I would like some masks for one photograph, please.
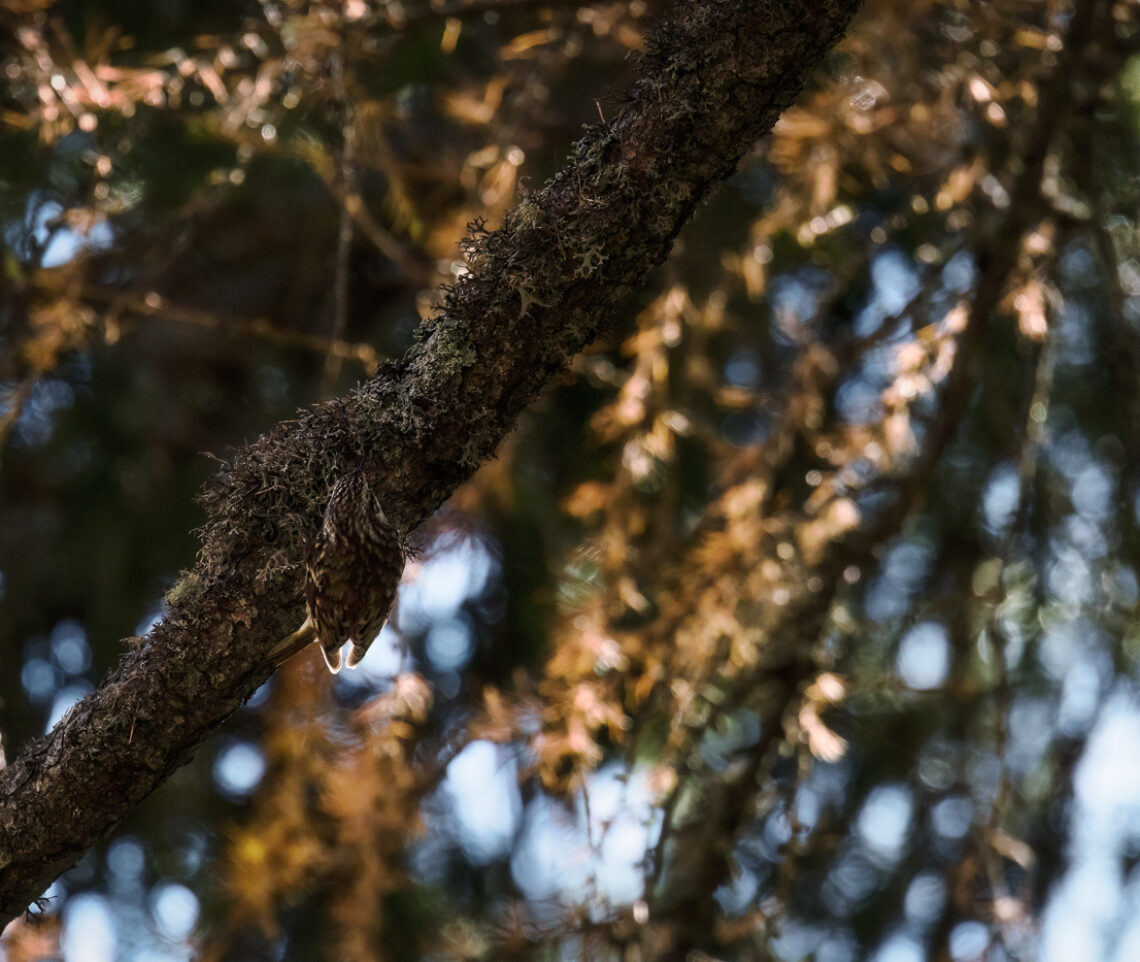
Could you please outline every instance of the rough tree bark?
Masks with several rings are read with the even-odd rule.
[[[468,243],[470,273],[444,295],[441,313],[423,325],[416,346],[355,392],[311,409],[240,451],[210,484],[204,496],[209,518],[198,563],[169,594],[167,615],[145,638],[133,639],[118,669],[46,736],[28,745],[0,776],[0,926],[15,916],[174,770],[290,654],[274,644],[301,622],[300,563],[306,537],[316,529],[331,482],[348,464],[362,464],[392,519],[410,529],[432,513],[495,449],[525,406],[591,341],[606,332],[618,305],[668,253],[675,235],[710,189],[733,172],[739,159],[798,95],[810,71],[843,33],[860,0],[701,0],[682,3],[651,36],[638,81],[614,122],[592,128],[573,149],[567,166],[541,190],[524,196],[495,234],[475,233]]]

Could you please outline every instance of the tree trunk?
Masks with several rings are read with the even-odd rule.
[[[524,196],[494,234],[475,229],[467,245],[470,273],[444,295],[440,314],[423,324],[416,346],[355,392],[304,412],[234,455],[203,496],[209,514],[199,561],[169,594],[167,615],[145,638],[134,639],[117,670],[43,738],[30,743],[0,776],[0,926],[12,918],[192,754],[197,745],[250,695],[289,653],[274,644],[302,621],[300,577],[303,546],[316,530],[331,483],[349,466],[362,466],[391,520],[409,530],[430,514],[492,454],[526,405],[592,340],[607,333],[621,303],[668,254],[673,239],[710,188],[733,173],[738,161],[800,92],[812,68],[841,36],[859,0],[703,0],[683,3],[650,36],[639,79],[612,123],[592,127],[573,149],[568,165],[541,190]]]

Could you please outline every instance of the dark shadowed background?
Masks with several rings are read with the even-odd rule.
[[[1140,224],[1140,7],[1135,0],[871,1],[797,104],[680,235],[671,258],[626,305],[621,342],[596,346],[532,409],[500,452],[420,533],[395,614],[359,670],[330,678],[314,650],[292,659],[170,780],[3,935],[3,960],[360,959],[1104,960],[1140,957]],[[9,760],[94,686],[161,611],[164,593],[195,557],[198,489],[229,451],[309,403],[341,393],[407,347],[436,290],[464,271],[459,240],[478,217],[493,228],[522,192],[556,172],[583,125],[615,117],[660,3],[439,2],[83,3],[0,0],[0,737]]]

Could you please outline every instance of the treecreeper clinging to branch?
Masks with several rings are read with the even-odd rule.
[[[351,471],[333,486],[320,530],[306,560],[305,591],[307,618],[300,628],[277,645],[275,650],[293,651],[312,640],[319,643],[330,672],[338,673],[342,664],[341,648],[347,642],[353,642],[346,664],[351,669],[359,664],[386,619],[395,597],[406,558],[406,544],[398,528],[389,521],[376,495],[360,470]]]

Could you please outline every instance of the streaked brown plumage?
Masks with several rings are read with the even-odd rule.
[[[389,522],[376,496],[360,472],[354,471],[341,478],[332,489],[320,532],[315,540],[306,565],[305,591],[308,619],[300,631],[310,630],[320,645],[330,672],[337,673],[341,666],[341,647],[349,640],[353,645],[347,661],[349,669],[359,664],[386,619],[393,602],[404,565],[405,549],[398,529]]]

